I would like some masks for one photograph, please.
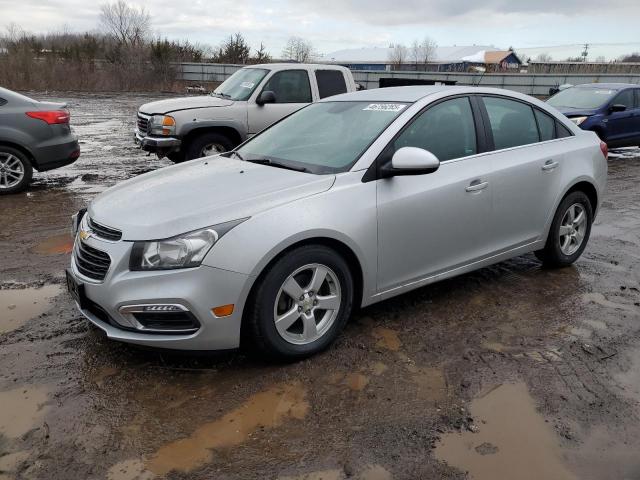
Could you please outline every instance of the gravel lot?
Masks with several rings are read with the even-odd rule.
[[[69,216],[106,188],[122,180],[171,164],[134,149],[131,134],[136,107],[158,95],[30,94],[39,99],[69,101],[73,125],[81,140],[82,154],[76,165],[38,175],[29,192],[0,199],[0,479],[248,479],[462,479],[640,479],[640,188],[640,157],[628,149],[610,160],[608,193],[585,254],[573,267],[554,271],[542,269],[533,254],[415,291],[358,312],[337,343],[323,355],[292,365],[266,364],[238,353],[194,357],[144,350],[111,342],[79,316],[63,287],[63,271],[70,258]]]

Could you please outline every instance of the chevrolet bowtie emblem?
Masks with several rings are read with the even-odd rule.
[[[86,240],[91,237],[93,232],[89,231],[81,230],[79,232],[79,236],[82,241]]]

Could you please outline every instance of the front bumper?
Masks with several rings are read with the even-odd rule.
[[[107,242],[91,237],[84,241],[89,246],[107,252],[112,259],[110,268],[103,282],[97,282],[81,275],[72,257],[70,272],[74,279],[82,285],[87,301],[82,307],[77,305],[83,315],[107,334],[108,338],[138,345],[181,350],[225,350],[238,348],[240,343],[240,330],[243,308],[251,283],[250,276],[207,266],[188,269],[141,272],[133,272],[128,270],[128,261],[132,243],[124,241]],[[196,331],[185,333],[150,333],[130,328],[131,323],[126,314],[127,306],[175,304],[184,306],[197,320],[199,326]],[[211,312],[214,307],[230,304],[235,306],[232,314],[225,317],[217,317]]]
[[[181,140],[173,137],[151,137],[142,134],[136,129],[134,132],[134,141],[137,146],[143,150],[148,152],[165,154],[180,150]]]

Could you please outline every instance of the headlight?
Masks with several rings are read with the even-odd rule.
[[[145,242],[134,242],[130,259],[130,270],[134,271],[176,269],[196,267],[200,265],[206,255],[216,242],[225,234],[233,228],[248,219],[244,219],[228,222],[183,234],[169,239]]]
[[[164,115],[155,115],[150,118],[149,133],[153,135],[160,135],[167,136],[175,134],[176,128],[176,123],[174,118],[170,116]]]
[[[586,116],[582,116],[578,117],[573,117],[569,119],[574,123],[579,126],[581,124],[589,117]]]

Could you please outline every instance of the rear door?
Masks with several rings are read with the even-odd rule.
[[[273,91],[276,99],[275,103],[267,104],[261,106],[252,101],[248,103],[248,130],[249,136],[256,134],[277,121],[312,102],[313,98],[308,70],[282,70],[274,73],[267,81],[258,94],[267,91]]]
[[[559,135],[555,119],[551,116],[523,101],[497,96],[482,96],[489,130],[488,134],[495,150],[493,156],[493,203],[494,213],[491,227],[495,252],[502,252],[528,244],[536,240],[543,234],[545,225],[561,188],[564,153],[570,138],[560,139],[566,129]]]
[[[470,97],[462,96],[443,100],[430,106],[411,121],[408,125],[387,147],[379,159],[379,165],[386,164],[399,148],[410,146],[428,150],[440,159],[441,165],[437,171],[428,175],[402,176],[377,180],[378,226],[378,290],[385,291],[447,271],[487,256],[490,252],[492,201],[492,156],[479,154],[484,148],[484,130],[477,127],[481,119],[478,113],[474,114]]]

